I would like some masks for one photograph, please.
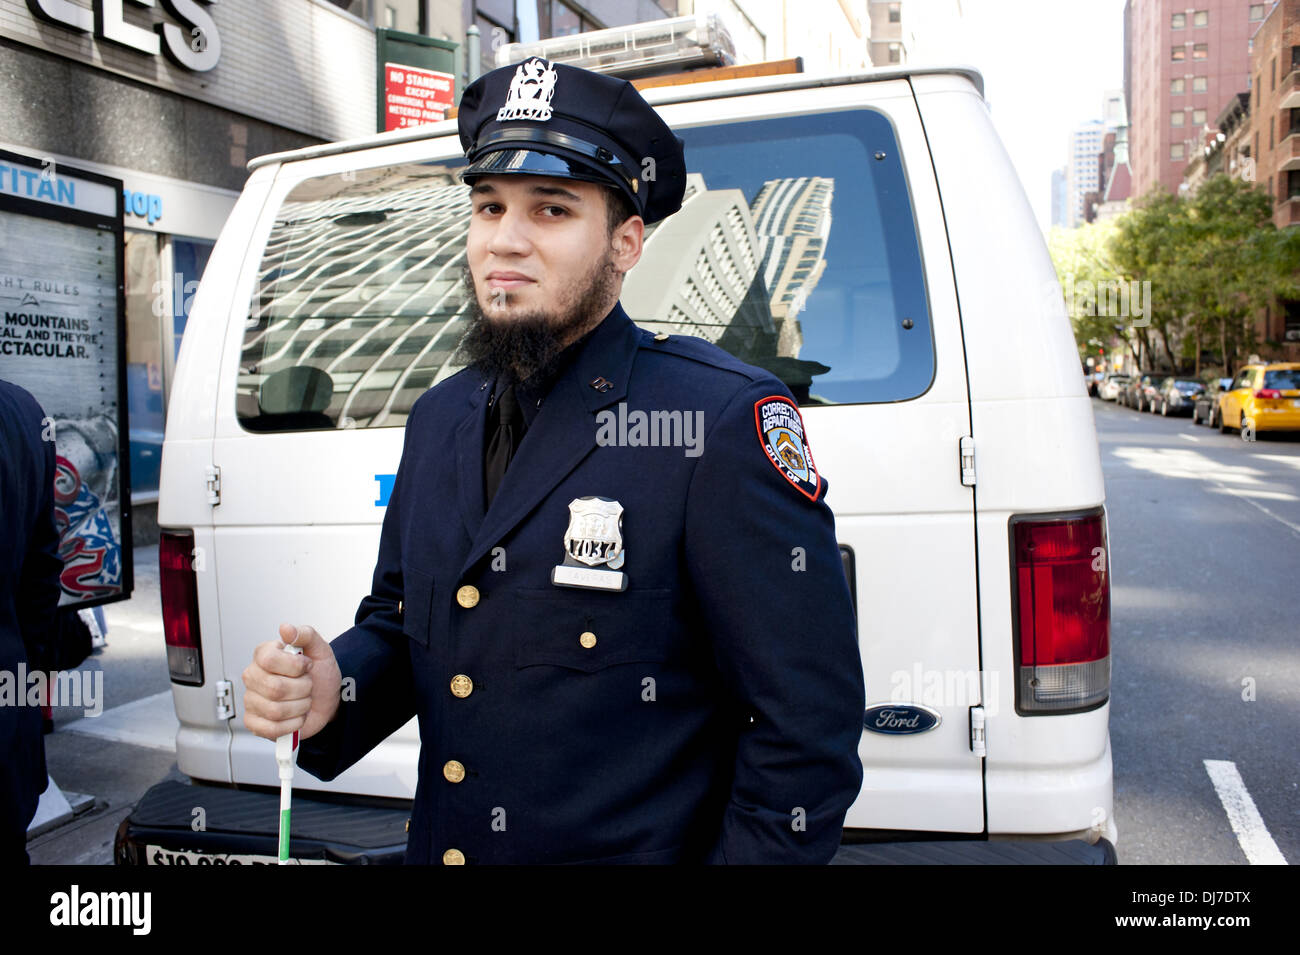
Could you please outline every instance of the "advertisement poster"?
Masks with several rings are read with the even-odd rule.
[[[44,160],[0,151],[0,377],[31,392],[47,415],[42,429],[56,442],[55,515],[63,561],[61,605],[91,606],[128,598],[133,587],[125,387],[125,321],[123,291],[122,182]]]

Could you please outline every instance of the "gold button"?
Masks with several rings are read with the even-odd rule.
[[[399,615],[403,614],[404,610],[404,602],[401,600],[399,600],[397,608]]]
[[[585,648],[590,648],[594,647],[597,641],[594,633],[589,631],[581,633],[579,640],[580,644]]]
[[[409,817],[406,821],[405,826],[405,830],[408,834],[409,832],[410,821]]]
[[[443,771],[443,775],[449,782],[458,783],[464,779],[465,775],[465,767],[459,761],[453,760],[449,760],[444,764]]]
[[[442,859],[444,865],[465,865],[465,856],[459,849],[451,848],[444,852]]]
[[[451,679],[450,688],[453,695],[459,698],[464,698],[469,696],[473,690],[473,680],[466,675],[462,674],[458,674]]]
[[[663,332],[654,335],[654,341],[665,341],[670,337],[669,334]]]
[[[475,607],[479,601],[480,597],[479,591],[472,585],[465,585],[458,589],[456,596],[456,600],[460,606],[467,609]]]

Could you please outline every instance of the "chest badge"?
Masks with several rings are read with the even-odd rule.
[[[623,508],[616,500],[588,495],[574,500],[569,503],[570,519],[563,541],[565,555],[563,564],[553,567],[551,582],[556,586],[624,592],[627,586],[627,575],[621,571],[625,558],[621,529]]]

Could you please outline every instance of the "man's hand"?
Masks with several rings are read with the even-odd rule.
[[[297,730],[300,742],[314,735],[333,719],[339,706],[341,689],[341,674],[330,644],[312,627],[280,624],[280,640],[263,643],[255,648],[253,661],[243,672],[242,677],[246,690],[244,698],[244,725],[255,735],[273,740]],[[302,655],[285,653],[284,647],[290,643],[302,649]]]

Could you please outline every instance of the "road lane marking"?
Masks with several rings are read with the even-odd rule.
[[[1179,436],[1188,440],[1191,440],[1195,442],[1199,442],[1201,440],[1200,437],[1179,432]]]
[[[1216,482],[1211,481],[1222,491],[1248,503],[1255,507],[1268,516],[1289,528],[1296,534],[1300,536],[1300,526],[1277,515],[1247,495]],[[1294,500],[1294,497],[1286,497],[1282,499]]]
[[[175,753],[175,737],[179,726],[175,713],[171,689],[106,710],[99,717],[84,717],[60,726],[59,732],[72,732],[104,739]]]
[[[1249,863],[1253,865],[1284,865],[1288,864],[1267,829],[1233,761],[1208,759],[1203,762],[1228,817],[1230,824]]]

